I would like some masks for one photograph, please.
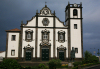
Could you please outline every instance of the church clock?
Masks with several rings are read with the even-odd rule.
[[[43,9],[43,14],[45,14],[45,15],[49,14],[49,12],[46,8],[44,11]]]

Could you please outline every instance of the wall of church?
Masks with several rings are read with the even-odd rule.
[[[24,48],[23,50],[24,46],[28,46],[26,45],[30,44],[30,46],[34,48],[33,51],[33,57],[35,57],[35,37],[36,31],[35,33],[36,29],[34,28],[23,28],[23,32],[22,45],[22,57],[24,57]],[[32,30],[33,30],[33,41],[29,42],[25,41],[25,31],[29,29]]]
[[[31,21],[28,22],[26,26],[36,26],[36,17],[33,17]]]
[[[55,27],[64,27],[63,23],[58,20],[60,19],[56,18],[55,19]]]
[[[44,26],[43,25],[42,20],[44,19],[42,18],[47,18],[45,17],[38,17],[38,27],[46,27]],[[48,27],[53,27],[53,17],[47,17],[48,18],[49,22]]]
[[[53,29],[51,28],[38,28],[38,39],[37,52],[37,57],[40,57],[40,44],[42,41],[42,35],[41,31],[47,29],[45,30],[49,30],[50,31],[49,36],[49,41],[50,39],[49,43],[51,43],[51,57],[53,57]]]
[[[62,44],[65,48],[66,46],[66,56],[68,59],[68,35],[67,31],[69,30],[66,29],[55,29],[55,36],[56,34],[55,38],[56,36],[55,40],[56,44],[55,42],[55,55],[57,58],[57,47],[61,46]],[[65,42],[63,43],[58,42],[58,31],[60,31],[61,30],[65,31]]]
[[[7,57],[18,57],[18,53],[19,43],[19,33],[15,32],[17,33],[13,32],[9,32],[11,33],[8,33],[8,46]],[[13,56],[11,56],[11,50],[15,50],[15,55]],[[12,35],[16,35],[15,40],[16,41],[12,41]]]
[[[80,12],[80,8],[70,8],[70,18],[74,18],[72,17],[77,18],[81,18],[80,15],[81,17]],[[73,16],[73,10],[76,9],[77,9],[78,15],[79,16]]]
[[[72,47],[77,48],[78,48],[78,53],[75,53],[76,58],[81,58],[82,56],[81,42],[81,20],[80,19],[74,20],[76,19],[71,19],[70,22],[70,31],[71,35],[70,33],[71,39],[71,49],[72,51]],[[77,29],[74,29],[74,24],[77,24]]]

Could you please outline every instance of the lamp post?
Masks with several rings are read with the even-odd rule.
[[[96,52],[94,50],[94,56]],[[91,47],[90,49],[92,49]],[[94,47],[94,49],[95,49],[95,48]]]
[[[98,53],[97,53],[99,57],[100,52],[99,54],[99,48],[98,50]]]

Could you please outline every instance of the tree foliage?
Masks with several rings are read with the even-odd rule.
[[[85,57],[82,62],[85,63],[94,63],[99,62],[98,58],[94,55],[92,55],[89,51],[85,51],[85,53],[84,51]]]
[[[0,69],[21,69],[21,65],[19,64],[18,63],[16,60],[10,59],[4,59],[2,63],[0,65]]]

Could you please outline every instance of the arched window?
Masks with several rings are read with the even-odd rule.
[[[33,40],[33,30],[32,30],[29,29],[25,31],[25,41],[30,42]]]
[[[44,33],[43,38],[44,39],[48,39],[48,37],[47,33]]]
[[[63,35],[61,33],[60,38],[62,41],[63,39]]]
[[[27,37],[27,39],[31,39],[31,35],[30,32],[28,32]]]
[[[58,42],[63,42],[61,43],[65,42],[65,31],[58,31]]]
[[[77,16],[77,9],[74,9],[73,12],[73,16]]]

